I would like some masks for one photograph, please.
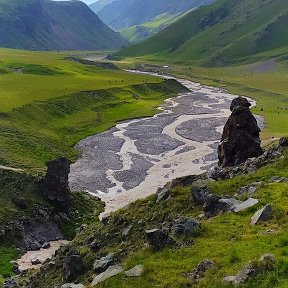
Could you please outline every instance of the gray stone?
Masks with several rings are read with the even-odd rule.
[[[223,277],[222,284],[226,285],[230,285],[234,283],[235,277],[236,276],[226,276],[224,279]]]
[[[193,281],[195,281],[204,277],[206,271],[214,265],[214,262],[210,260],[206,259],[205,260],[198,264],[196,268],[194,268],[191,272],[187,274],[187,278]]]
[[[139,277],[143,274],[144,270],[144,266],[142,265],[138,265],[136,266],[131,269],[127,271],[125,271],[125,275],[128,277]]]
[[[200,233],[201,225],[199,221],[193,218],[186,218],[182,217],[180,218],[175,220],[171,229],[173,233],[174,234],[178,236],[196,236]]]
[[[84,270],[84,264],[82,259],[78,252],[78,251],[71,250],[65,257],[63,263],[63,275],[64,281],[71,282],[71,281],[75,281],[78,277]]]
[[[51,247],[49,246],[51,246],[49,242],[45,242],[42,246],[42,249],[47,249]]]
[[[113,266],[111,266],[104,272],[96,276],[93,281],[91,285],[94,286],[95,286],[99,283],[104,281],[123,272],[124,271],[122,267],[117,265]]]
[[[272,212],[272,206],[270,205],[266,205],[266,206],[259,210],[252,216],[251,221],[251,225],[254,225],[258,223],[258,222],[262,222],[267,221],[270,219]]]
[[[259,202],[258,199],[250,198],[240,204],[234,206],[232,209],[233,212],[237,213],[239,212],[247,209],[254,206],[255,205]]]
[[[277,183],[288,182],[288,178],[284,177],[274,176],[269,179],[269,183]]]
[[[31,261],[32,266],[33,265],[37,265],[41,264],[41,261],[37,258],[33,259]]]
[[[3,288],[18,288],[20,287],[16,281],[16,280],[12,278],[7,280],[3,283]]]
[[[4,237],[6,234],[5,229],[0,229],[0,237]]]
[[[262,262],[270,263],[273,264],[277,262],[276,258],[274,254],[264,253],[266,254],[261,255],[260,259],[258,259]]]
[[[134,225],[130,225],[128,226],[123,230],[122,235],[125,237],[127,237],[129,234],[133,226]]]
[[[111,253],[110,254],[95,261],[93,265],[93,268],[96,273],[100,273],[104,271],[113,263],[115,254]]]
[[[169,198],[170,196],[170,183],[166,184],[163,188],[159,188],[156,193],[157,197],[156,203],[160,203],[160,202],[165,200]]]
[[[67,283],[63,284],[60,288],[84,288],[85,286],[81,284]]]
[[[169,235],[163,231],[159,229],[153,229],[151,230],[147,230],[146,233],[148,243],[154,250],[158,251],[168,246],[175,244],[175,241],[169,237]]]
[[[239,271],[235,277],[234,282],[234,284],[238,285],[242,283],[245,283],[249,278],[253,276],[257,273],[257,269],[255,264],[251,262],[244,266],[242,270]]]

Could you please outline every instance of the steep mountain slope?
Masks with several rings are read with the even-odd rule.
[[[247,0],[221,0],[209,6],[204,7],[189,13],[184,17],[158,34],[138,45],[135,45],[119,52],[119,55],[125,55],[136,56],[150,54],[156,54],[156,56],[164,59],[168,57],[180,61],[188,61],[200,64],[204,64],[223,65],[232,63],[248,56],[288,46],[288,30],[286,29],[288,22],[288,2],[284,0],[257,0],[253,1]]]
[[[108,27],[83,3],[79,1],[69,1],[58,2],[46,0],[0,0],[0,47],[16,48],[34,50],[83,50],[112,49],[121,47],[127,43],[123,38]]]
[[[90,7],[96,14],[107,5],[111,4],[113,2],[117,0],[100,0],[90,5]]]
[[[138,38],[141,39],[152,35],[166,27],[168,24],[167,17],[170,21],[178,17],[182,14],[194,8],[211,3],[215,0],[156,0],[158,1],[152,0],[111,0],[102,0],[90,6],[91,9],[99,16],[101,20],[112,28],[119,31],[123,29],[133,27],[134,33],[139,31],[139,35]],[[125,30],[122,34],[130,40],[132,39],[126,36],[129,36]],[[164,21],[158,21],[163,17],[167,19]],[[154,24],[150,27],[149,22],[154,22]]]

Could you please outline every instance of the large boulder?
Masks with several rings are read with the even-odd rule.
[[[39,190],[42,195],[45,198],[55,206],[65,213],[69,212],[71,205],[71,194],[70,189],[68,183],[68,176],[70,172],[70,167],[71,161],[63,157],[58,158],[58,159],[46,162],[47,167],[47,171],[45,176],[39,183]]]
[[[219,166],[226,167],[236,166],[245,162],[249,158],[257,157],[263,154],[263,151],[261,147],[261,143],[259,135],[261,130],[260,129],[255,118],[251,112],[249,108],[251,105],[246,98],[242,97],[238,97],[232,101],[230,109],[232,113],[227,122],[224,128],[222,137],[221,142],[218,148]]]
[[[105,271],[109,266],[111,266],[114,260],[114,258],[115,254],[111,253],[106,256],[96,260],[93,265],[93,269],[96,273],[100,273]]]
[[[154,229],[150,230],[147,230],[146,233],[147,238],[148,242],[152,249],[158,251],[168,246],[175,244],[175,241],[169,237],[169,235],[162,230],[158,229]]]
[[[268,221],[270,219],[272,212],[272,206],[268,204],[269,205],[264,206],[263,208],[259,210],[252,216],[251,221],[251,225],[254,225],[260,222]]]
[[[92,283],[91,285],[92,287],[96,286],[99,283],[105,281],[105,280],[117,275],[123,272],[124,270],[121,266],[115,265],[116,266],[111,266],[104,272],[98,275],[94,278]]]
[[[174,235],[175,234],[177,236],[189,236],[194,237],[198,235],[199,235],[201,229],[201,225],[199,221],[193,218],[189,218],[181,217],[175,220],[171,229]]]
[[[77,279],[83,272],[85,267],[81,256],[80,256],[78,251],[74,250],[72,250],[65,256],[63,264],[63,275],[64,281],[71,282],[77,280]]]

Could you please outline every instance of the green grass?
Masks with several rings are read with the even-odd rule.
[[[172,81],[167,81],[154,77],[130,74],[120,70],[106,70],[90,65],[86,65],[66,60],[67,54],[63,53],[31,52],[1,49],[0,54],[0,64],[7,73],[0,76],[0,143],[2,152],[0,156],[0,164],[39,170],[47,160],[63,155],[72,159],[77,158],[77,152],[73,147],[79,140],[93,134],[107,130],[121,120],[131,118],[152,115],[157,112],[156,108],[164,99],[184,90],[181,86]]]
[[[288,154],[286,150],[285,157],[278,160],[275,164],[262,168],[252,175],[239,176],[230,180],[208,183],[211,190],[217,194],[233,195],[241,187],[255,181],[264,181],[263,185],[259,187],[255,195],[259,202],[257,206],[237,214],[229,213],[217,216],[208,220],[202,219],[202,231],[200,236],[196,237],[194,245],[186,241],[184,245],[178,248],[165,249],[159,252],[153,252],[146,246],[145,229],[160,228],[165,222],[168,228],[170,221],[180,216],[190,216],[198,218],[201,208],[194,204],[189,197],[190,193],[190,186],[180,186],[173,189],[171,198],[159,204],[155,204],[156,196],[152,196],[144,200],[138,201],[119,211],[113,213],[108,224],[93,223],[85,230],[76,236],[70,246],[79,249],[87,267],[86,271],[79,279],[84,284],[89,284],[93,276],[92,265],[94,260],[110,252],[118,252],[117,261],[124,265],[125,269],[129,269],[139,264],[143,264],[145,268],[145,274],[138,278],[128,278],[122,275],[109,279],[97,286],[101,288],[125,288],[156,287],[165,288],[202,287],[217,288],[223,287],[221,281],[225,276],[234,275],[247,263],[258,259],[263,253],[273,253],[277,259],[277,266],[271,270],[260,269],[260,274],[243,286],[264,288],[271,287],[283,288],[288,286],[288,258],[287,217],[288,201],[288,183],[268,184],[270,176],[280,175],[288,177]],[[185,275],[204,259],[209,259],[215,262],[214,268],[206,273],[205,277],[192,287]],[[59,284],[62,266],[61,261],[49,272],[44,277],[37,275],[39,282],[37,287],[47,287]],[[259,208],[268,203],[273,206],[273,216],[271,220],[252,226],[250,224],[250,218]],[[93,254],[87,246],[87,241],[91,236],[102,245],[101,250]],[[128,225],[132,225],[129,236],[125,238],[121,233]],[[269,229],[273,229],[273,233],[264,233]]]
[[[8,244],[3,244],[5,245],[0,245],[0,256],[1,254],[0,261],[0,285],[2,284],[1,280],[1,276],[7,278],[13,275],[12,270],[14,266],[10,261],[13,259],[17,259],[18,255],[19,257],[19,253],[16,248],[16,247],[13,246]]]
[[[287,21],[288,5],[286,0],[269,0],[265,1],[257,0],[252,1],[248,0],[243,1],[231,0],[219,0],[211,5],[198,9],[189,13],[159,33],[141,43],[124,48],[117,52],[116,55],[121,56],[145,56],[150,59],[160,59],[168,61],[171,59],[180,63],[190,63],[196,66],[200,66],[205,65],[210,67],[217,66],[225,66],[237,63],[242,63],[248,56],[252,56],[260,53],[282,48],[287,49]]]

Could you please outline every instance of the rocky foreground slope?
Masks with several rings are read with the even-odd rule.
[[[104,218],[100,222],[95,219],[90,225],[82,225],[73,241],[68,245],[62,246],[51,260],[47,260],[36,274],[24,273],[19,277],[7,281],[4,287],[73,287],[118,287],[229,287],[286,287],[288,282],[287,274],[288,260],[287,219],[288,157],[288,141],[285,137],[276,145],[257,158],[251,158],[235,167],[220,167],[198,176],[193,175],[173,180],[155,194],[144,200],[138,201]],[[230,133],[240,128],[236,126],[230,130]],[[244,102],[239,98],[238,103]]]

